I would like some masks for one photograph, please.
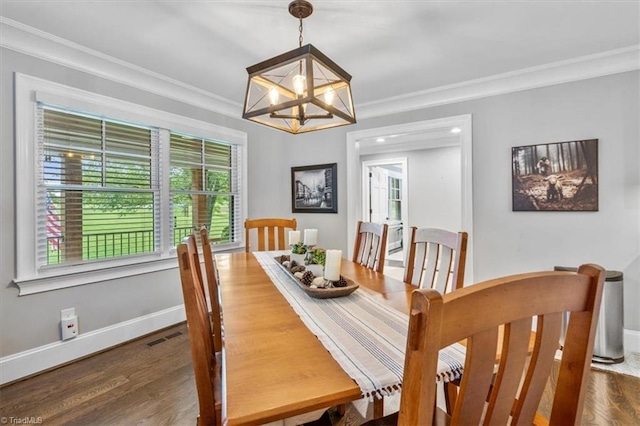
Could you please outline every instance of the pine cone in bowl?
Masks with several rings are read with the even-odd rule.
[[[310,271],[305,271],[303,275],[301,281],[304,284],[308,286],[310,286],[312,282],[315,277],[313,273]]]
[[[334,287],[345,287],[349,284],[348,283],[345,278],[341,275],[339,280],[332,283]]]

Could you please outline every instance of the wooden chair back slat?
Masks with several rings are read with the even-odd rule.
[[[453,418],[460,424],[479,424],[485,403],[485,399],[491,388],[495,364],[495,355],[498,342],[498,328],[494,327],[475,334],[467,339],[467,350],[470,356],[466,358],[463,377],[453,413]]]
[[[500,365],[497,373],[494,379],[494,384],[497,388],[496,392],[492,393],[491,400],[489,401],[487,417],[491,418],[495,424],[507,424],[513,407],[513,401],[516,400],[522,372],[525,368],[528,355],[528,349],[532,326],[532,322],[530,318],[525,318],[521,320],[515,321],[505,326],[504,337],[501,358],[504,358],[504,362]]]
[[[250,244],[250,229],[257,229],[257,250],[253,249],[253,251],[280,250],[288,249],[288,241],[285,237],[285,229],[297,230],[297,221],[295,218],[291,219],[273,218],[260,218],[258,219],[246,219],[244,224],[245,228],[245,251],[248,252],[252,251]]]
[[[383,274],[386,253],[386,249],[388,226],[387,224],[359,221],[357,225],[357,230],[352,261]]]
[[[442,295],[434,289],[415,290],[412,296],[402,392],[398,425],[437,424],[443,421],[447,424],[532,424],[546,384],[551,372],[559,342],[562,316],[568,311],[569,319],[549,424],[580,424],[605,275],[603,268],[596,265],[582,265],[577,272],[543,272],[510,276],[487,281]],[[463,339],[467,341],[466,359],[458,396],[450,416],[436,407],[436,372],[439,350]],[[500,358],[494,380],[495,356],[499,341],[499,327],[505,327]],[[529,339],[534,317],[536,321],[536,342],[528,363]]]
[[[531,355],[529,368],[525,377],[521,398],[517,401],[515,411],[514,420],[527,419],[535,417],[538,404],[535,403],[541,399],[547,379],[548,373],[552,368],[559,342],[562,319],[562,313],[549,313],[545,315],[538,317],[537,324],[536,341]]]
[[[455,232],[434,228],[423,228],[411,227],[409,253],[405,269],[404,282],[424,289],[429,288],[435,289],[443,294],[463,287],[466,258],[466,252],[468,236],[466,232]]]
[[[213,335],[214,351],[219,353],[222,349],[222,324],[221,301],[219,291],[219,279],[218,272],[212,250],[211,244],[207,230],[204,228],[200,230],[201,242],[207,280],[207,286],[209,295],[209,299],[211,307],[211,320]]]

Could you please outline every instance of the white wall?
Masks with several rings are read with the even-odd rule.
[[[451,230],[461,230],[461,219],[460,215],[461,203],[460,147],[447,147],[381,154],[364,155],[360,157],[361,162],[389,158],[407,157],[408,191],[409,206],[408,215],[408,223],[404,226],[433,227]]]

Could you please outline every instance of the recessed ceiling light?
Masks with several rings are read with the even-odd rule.
[[[380,143],[385,142],[385,138],[379,137],[381,138],[377,138],[376,141],[376,142]]]
[[[461,132],[461,129],[459,127],[455,127],[451,129],[451,133],[457,134]]]

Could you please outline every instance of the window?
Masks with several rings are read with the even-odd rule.
[[[401,220],[401,201],[402,197],[401,192],[401,179],[392,177],[389,177],[389,220]]]
[[[236,200],[239,200],[238,157],[238,148],[224,143],[172,133],[170,139],[171,173],[171,194],[173,217],[173,245],[176,245],[195,228],[207,227],[212,244],[234,243],[239,236],[235,218],[240,214]]]
[[[176,267],[175,246],[187,235],[202,226],[208,227],[215,250],[242,246],[241,218],[246,210],[246,134],[237,131],[98,95],[16,73],[16,169],[21,172],[16,184],[16,221],[17,283],[21,295]]]
[[[159,210],[160,188],[158,174],[158,129],[127,124],[60,110],[39,103],[38,114],[39,155],[42,165],[37,194],[40,214],[38,219],[39,265],[44,266],[71,264],[93,260],[154,253],[159,249],[159,236],[154,230],[160,228],[155,213]]]

